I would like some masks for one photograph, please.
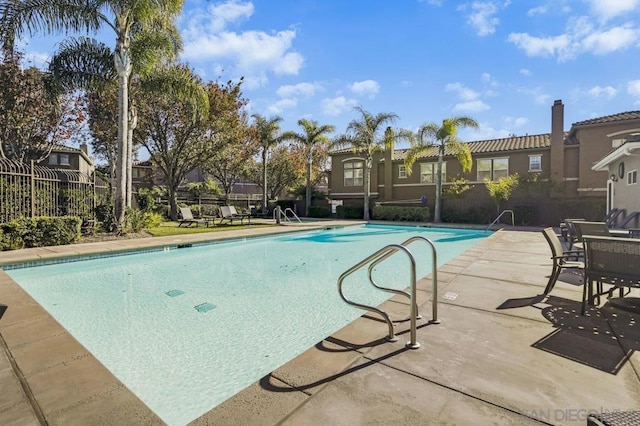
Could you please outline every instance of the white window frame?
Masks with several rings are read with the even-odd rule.
[[[60,154],[59,157],[59,164],[67,166],[70,165],[70,161],[69,154]]]
[[[54,153],[51,153],[48,160],[48,164],[51,165],[58,165],[58,154]]]
[[[424,163],[420,163],[420,183],[427,184],[436,184],[437,162],[426,162]],[[426,175],[423,171],[423,166],[427,165],[431,165],[431,172],[429,175],[432,179],[429,181],[422,178]],[[446,161],[443,161],[442,166],[442,183],[446,182]]]
[[[633,185],[637,184],[637,170],[632,170],[627,173],[627,185]]]
[[[529,172],[542,172],[542,156],[541,154],[538,154],[534,155],[529,155]],[[537,169],[534,169],[532,166],[535,164],[539,165]],[[531,160],[535,159],[533,158],[537,159],[537,163],[535,163]]]
[[[476,165],[477,181],[483,182],[485,178],[480,178],[480,172],[481,172],[479,165],[481,161],[490,161],[489,176],[491,181],[495,181],[499,178],[505,176],[496,176],[496,172],[495,163],[496,161],[505,160],[507,163],[506,173],[505,177],[509,175],[509,157],[498,157],[494,158],[482,158],[476,160]],[[502,169],[498,170],[502,172]],[[487,171],[481,171],[485,173]]]
[[[398,179],[406,179],[407,177],[406,166],[402,164],[398,166]]]

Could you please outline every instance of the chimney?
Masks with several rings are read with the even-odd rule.
[[[550,152],[550,178],[558,183],[562,183],[565,176],[564,169],[564,106],[561,100],[555,100],[551,110],[552,110],[551,119],[551,132],[550,143],[551,147]]]
[[[86,143],[81,143],[79,146],[80,150],[87,155],[88,155],[88,147]]]

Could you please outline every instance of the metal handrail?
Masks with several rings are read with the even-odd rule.
[[[503,214],[508,213],[512,214],[511,215],[512,222],[512,226],[515,226],[514,214],[513,210],[503,210],[498,216],[485,230],[485,232],[489,230],[494,224],[498,222],[503,215]]]
[[[441,322],[438,318],[437,311],[437,298],[438,293],[437,282],[437,252],[434,243],[427,238],[420,236],[414,236],[400,244],[405,247],[414,242],[420,240],[427,242],[431,248],[432,252],[432,319],[428,322],[438,324]],[[372,273],[373,268],[394,254],[398,250],[394,250],[393,252],[383,255],[372,263],[369,268],[369,279],[374,286],[382,290],[404,295],[408,297],[411,301],[412,296],[406,292],[380,286],[373,280]],[[410,314],[418,319],[422,318],[418,311],[416,297],[414,294],[413,298],[415,305],[415,313]]]
[[[343,291],[343,283],[345,278],[379,257],[387,254],[391,251],[394,252],[400,250],[404,252],[408,255],[412,266],[411,283],[411,287],[415,288],[416,283],[415,260],[410,251],[404,246],[397,244],[391,244],[384,247],[356,264],[340,275],[338,282],[338,288],[340,296],[346,303],[365,310],[376,312],[382,316],[388,325],[388,334],[387,339],[392,342],[397,341],[394,331],[393,324],[388,314],[384,311],[376,307],[362,304],[352,301],[346,297]],[[411,348],[418,348],[420,345],[416,342],[415,323],[415,314],[412,317],[412,326],[411,341],[406,345]]]
[[[286,208],[284,211],[284,218],[288,221],[290,222],[290,220],[288,216],[287,217],[287,212],[291,212],[291,213],[296,220],[300,223],[302,223],[302,222],[298,216],[296,214],[291,208]]]

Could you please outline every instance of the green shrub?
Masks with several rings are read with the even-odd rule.
[[[141,232],[143,229],[157,227],[161,224],[163,220],[161,215],[157,213],[146,212],[138,209],[130,208],[126,208],[124,222],[122,231],[124,234]]]
[[[373,219],[379,220],[402,221],[425,222],[430,221],[430,211],[428,207],[391,206],[392,205],[376,205],[373,209]]]
[[[136,199],[138,206],[141,211],[148,212],[153,212],[155,209],[155,199],[154,195],[150,189],[145,188],[141,188],[136,195]]]
[[[330,217],[331,213],[331,211],[330,207],[324,206],[309,206],[309,217],[318,218],[325,218]]]
[[[364,215],[364,210],[363,206],[346,205],[336,206],[336,212],[337,218],[342,219],[362,219]]]
[[[81,235],[81,225],[82,221],[79,217],[71,216],[66,216],[55,218],[45,217],[25,218],[23,217],[2,225],[2,250],[10,249],[40,247],[46,246],[71,244],[79,239]]]
[[[558,209],[561,218],[583,218],[589,221],[601,221],[606,214],[606,201],[603,197],[596,199],[581,199],[563,200],[559,202]]]
[[[514,214],[514,220],[517,225],[527,226],[533,224],[537,217],[537,212],[535,206],[514,206],[513,210]]]
[[[480,206],[476,207],[472,207],[463,212],[456,211],[444,210],[441,215],[442,221],[446,223],[458,223],[462,224],[466,223],[473,224],[489,224],[495,218],[495,214],[491,208]]]
[[[200,211],[203,216],[218,216],[219,208],[217,205],[213,204],[203,204]]]
[[[114,210],[114,206],[111,204],[102,204],[97,206],[96,206],[94,211],[96,218],[101,225],[102,229],[107,232],[111,232],[115,231],[117,227]]]

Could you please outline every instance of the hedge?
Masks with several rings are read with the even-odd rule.
[[[401,221],[426,222],[430,221],[430,211],[428,207],[415,207],[401,206],[377,205],[373,209],[373,213],[372,218],[378,220]]]
[[[337,218],[342,219],[363,219],[364,215],[364,210],[363,206],[346,205],[336,206],[336,212]]]
[[[310,206],[309,209],[309,217],[318,218],[325,218],[330,217],[331,213],[331,211],[330,207],[324,206]]]
[[[82,219],[76,216],[50,217],[20,218],[4,224],[0,224],[0,249],[5,250],[71,244],[79,239],[81,235],[81,229]]]

